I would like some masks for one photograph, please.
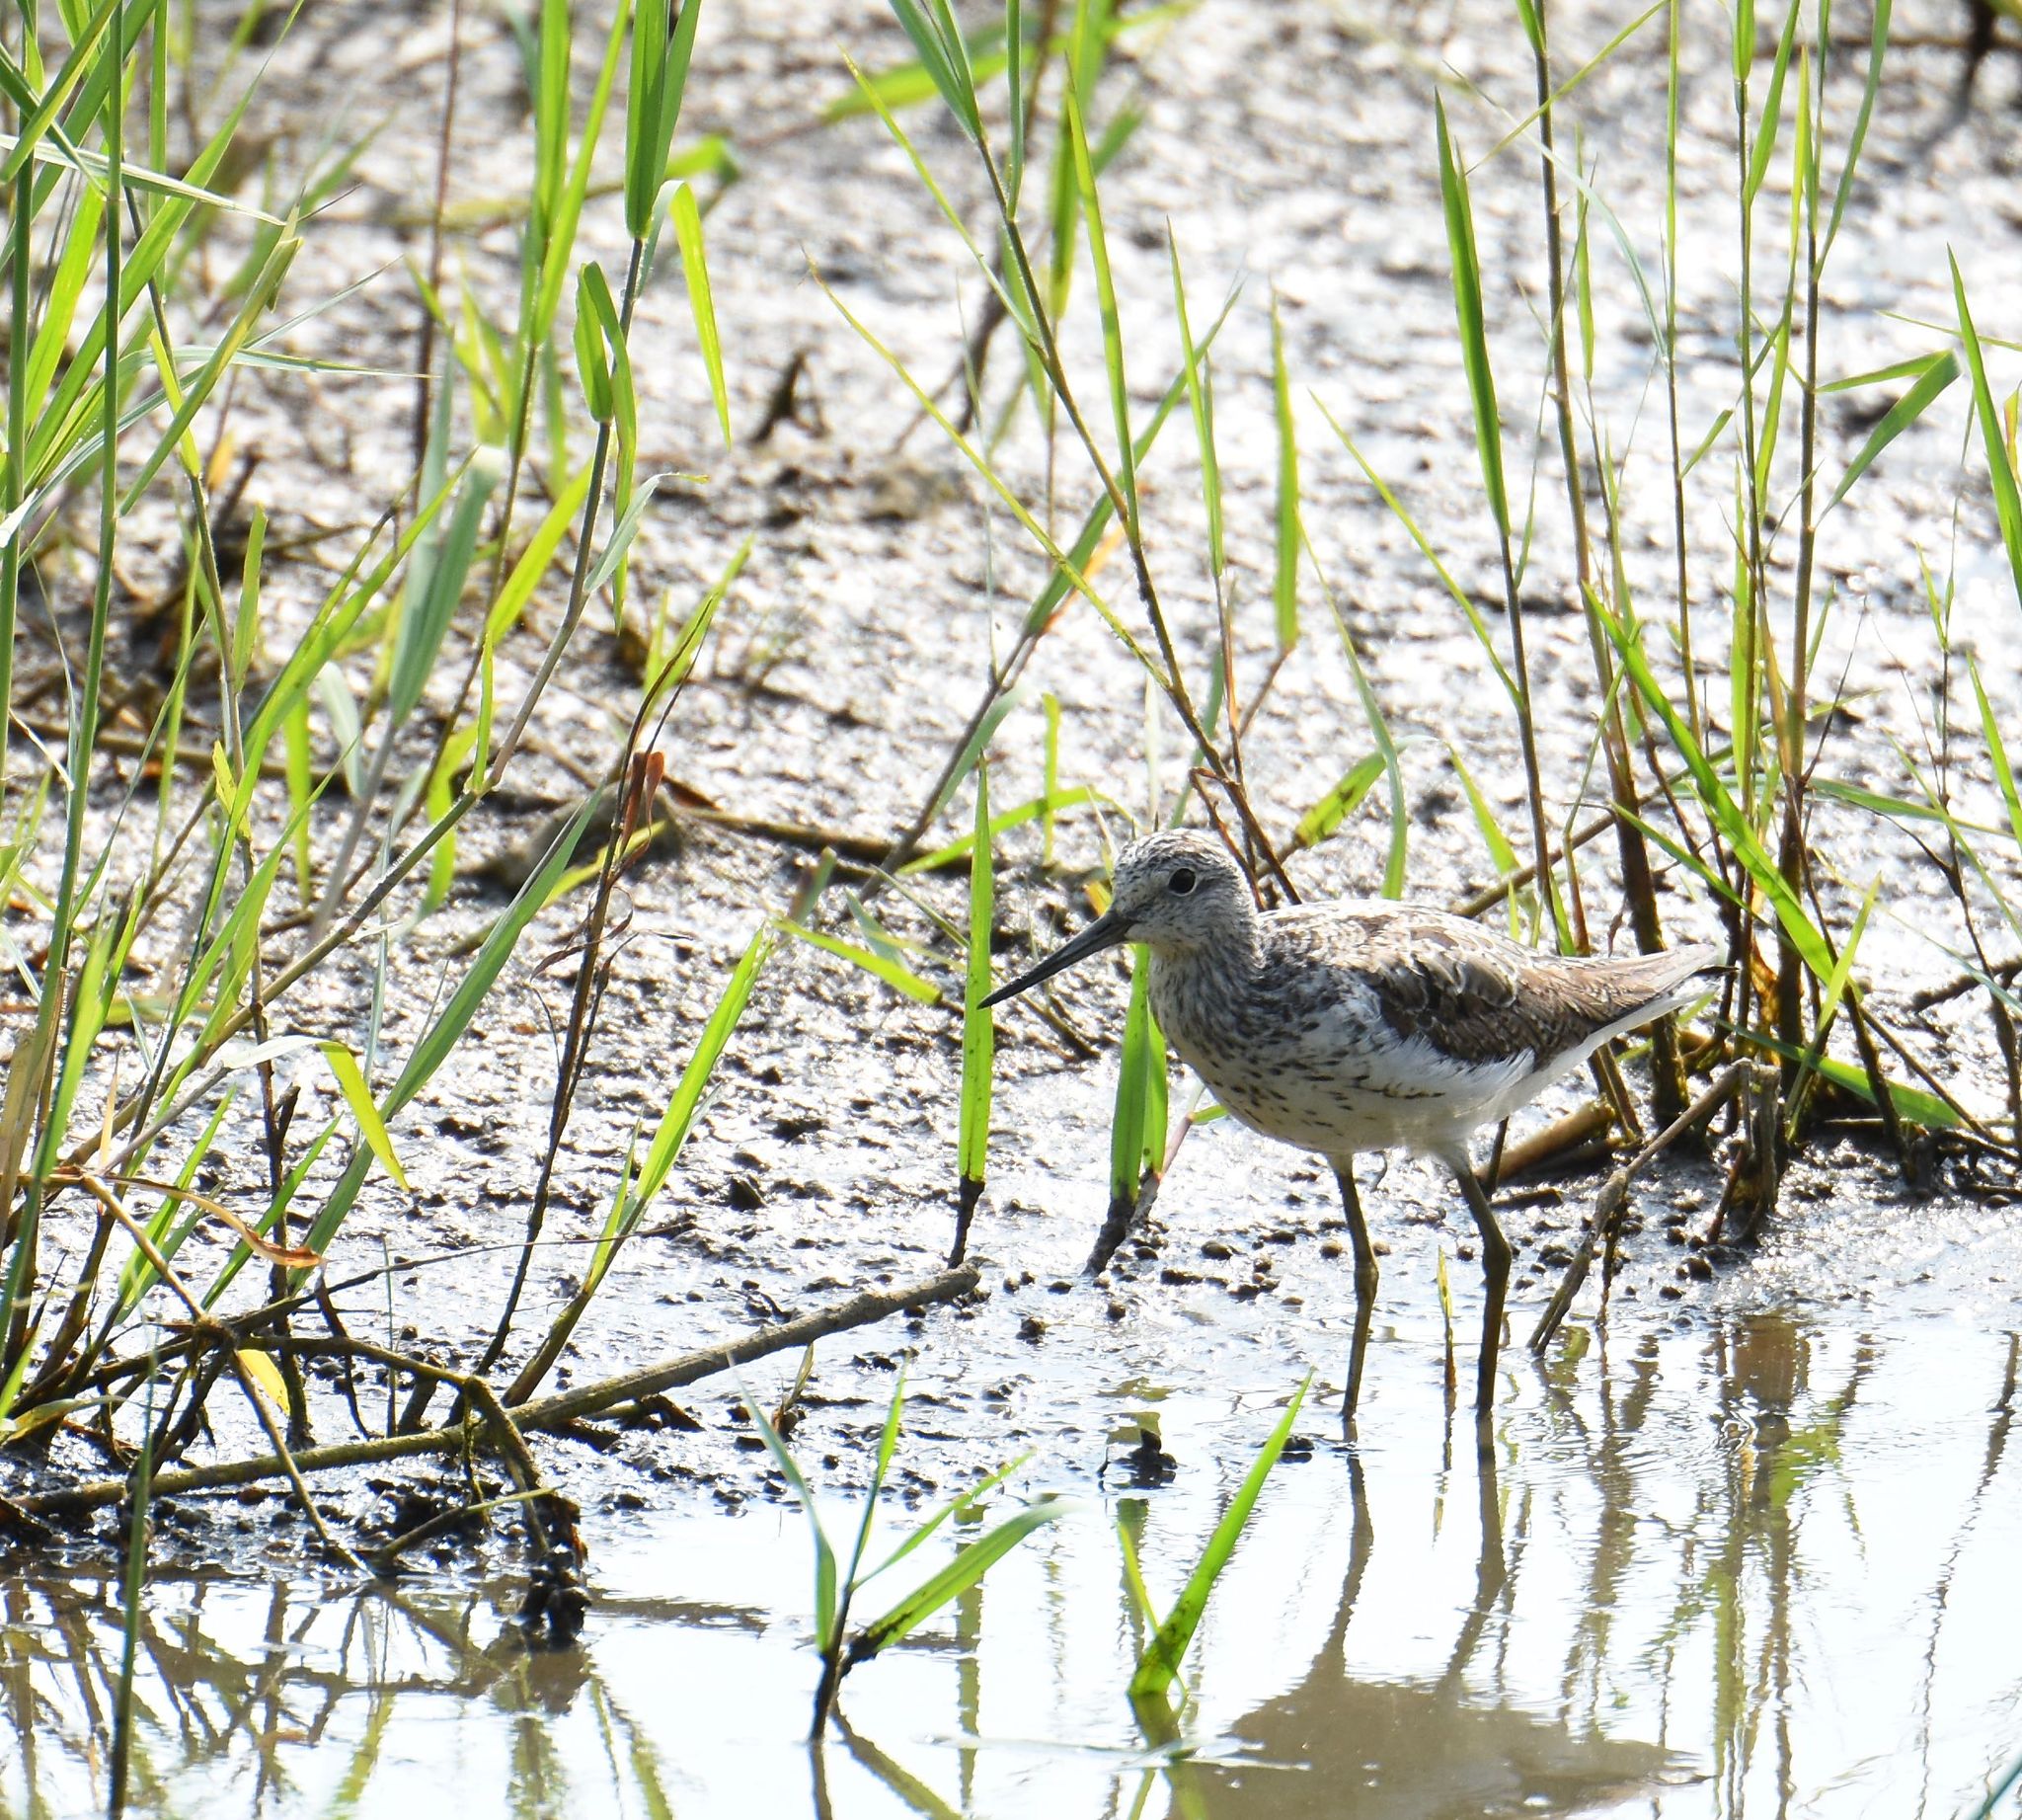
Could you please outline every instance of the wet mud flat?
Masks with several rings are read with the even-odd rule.
[[[1331,1182],[1311,1161],[1205,1125],[1181,1148],[1153,1215],[1099,1282],[1080,1269],[1105,1204],[1121,981],[1097,976],[1067,1001],[1084,1047],[1021,1009],[1005,1019],[977,1293],[822,1342],[793,1439],[822,1496],[858,1491],[901,1363],[907,1411],[888,1520],[922,1510],[1028,1451],[1000,1503],[1049,1490],[1078,1506],[903,1649],[851,1677],[846,1730],[811,1753],[807,1538],[741,1404],[785,1399],[800,1363],[789,1353],[534,1442],[545,1479],[580,1509],[588,1616],[578,1640],[534,1649],[517,1623],[523,1545],[506,1510],[418,1550],[392,1586],[359,1592],[315,1566],[304,1523],[281,1485],[163,1498],[140,1660],[145,1811],[397,1811],[453,1789],[528,1812],[1969,1812],[2014,1754],[2003,1616],[2020,1588],[2007,1448],[2022,1247],[1999,1178],[1942,1163],[1912,1189],[1867,1129],[1823,1139],[1793,1170],[1775,1218],[1738,1257],[1666,1240],[1699,1232],[1720,1191],[1716,1159],[1666,1161],[1639,1188],[1626,1269],[1602,1324],[1592,1292],[1541,1362],[1520,1346],[1598,1181],[1593,1174],[1513,1189],[1506,1223],[1520,1247],[1503,1392],[1485,1456],[1447,1389],[1437,1263],[1451,1273],[1462,1383],[1471,1365],[1470,1235],[1443,1183],[1402,1158],[1364,1189],[1384,1257],[1375,1341],[1353,1448],[1337,1419],[1353,1303]],[[641,530],[640,596],[703,589],[755,530],[718,644],[683,696],[665,742],[669,771],[701,799],[748,819],[847,833],[876,849],[956,741],[1038,571],[805,274],[807,256],[924,374],[959,351],[958,248],[872,120],[809,131],[785,76],[817,31],[799,8],[728,8],[699,50],[694,129],[733,128],[752,169],[711,216],[739,423],[798,355],[820,417],[707,461],[698,372],[680,358],[641,363],[658,466],[711,469],[708,485],[674,484]],[[1482,551],[1421,79],[1421,21],[1331,9],[1205,8],[1146,50],[1144,138],[1118,170],[1119,275],[1145,372],[1171,367],[1161,341],[1162,228],[1218,279],[1245,268],[1278,290],[1290,359],[1395,478],[1438,548]],[[952,1226],[959,1028],[947,1007],[921,1007],[784,940],[768,964],[704,1117],[649,1228],[622,1255],[551,1387],[566,1391],[938,1271]],[[466,1368],[480,1354],[509,1280],[546,1147],[565,978],[529,964],[575,925],[566,903],[537,922],[506,989],[394,1131],[412,1193],[374,1178],[343,1236],[348,1269],[393,1268],[341,1300],[347,1325]],[[522,1346],[580,1284],[617,1160],[667,1091],[747,938],[806,877],[807,850],[696,821],[627,881],[629,944],[518,1322]],[[1409,891],[1443,903],[1488,870],[1446,755],[1449,741],[1506,809],[1519,801],[1512,731],[1480,652],[1374,495],[1305,424],[1310,531],[1406,755],[1413,819]],[[1873,202],[1851,217],[1833,360],[1875,368],[1919,346],[1893,311],[1941,320],[1952,243],[1980,293],[2022,295],[2012,143],[1943,128],[1955,67],[1948,49],[1908,50],[1876,123]],[[1834,548],[1841,600],[1820,670],[1843,678],[1839,775],[1899,784],[1933,668],[1917,554],[1951,524],[1956,435],[1920,424],[1892,448]],[[117,1506],[12,1556],[3,1673],[21,1747],[0,1801],[89,1806],[107,1690],[117,1673]],[[524,778],[470,821],[458,891],[396,951],[378,1016],[389,1053],[411,1043],[496,910],[481,873],[567,806],[630,708],[624,653],[594,640],[544,713]],[[1116,1526],[1130,1532],[1155,1601],[1168,1604],[1276,1413],[1313,1373],[1298,1441],[1276,1471],[1200,1644],[1188,1750],[1159,1754],[1134,1730],[1122,1696],[1135,1641]],[[1868,875],[1900,876],[1905,897],[1862,952],[1878,1003],[1922,1035],[1976,1106],[1998,1108],[1999,1055],[1978,1011],[1911,995],[1957,970],[1927,937],[1959,945],[1943,893],[1915,903],[1922,849],[1910,833],[1826,806],[1819,813],[1856,903]],[[254,487],[297,530],[359,514],[407,430],[385,387],[321,376],[312,413],[276,379],[248,384],[240,435],[263,449]],[[1050,633],[1040,663],[1076,779],[1142,813],[1183,776],[1179,735],[1146,760],[1141,679],[1090,614]],[[1367,746],[1332,626],[1312,611],[1247,753],[1257,795],[1290,826]],[[1222,449],[1238,573],[1268,589],[1271,322],[1261,297],[1231,316]],[[1597,706],[1548,531],[1531,581],[1543,764],[1570,812]],[[375,1540],[506,1484],[489,1463],[378,1465],[319,1479],[316,1495],[339,1532]],[[350,40],[332,16],[285,42],[264,107],[285,120],[350,95],[390,40],[421,80],[434,55],[398,9]],[[414,247],[412,165],[391,133],[303,273],[333,292]],[[1063,864],[1007,835],[1003,965],[1080,921],[1100,851],[1093,821],[1062,818]],[[1637,47],[1587,98],[1611,196],[1625,221],[1653,200],[1649,92],[1662,46]],[[508,194],[517,113],[511,47],[498,31],[473,38],[455,192]],[[412,356],[411,299],[383,281],[303,330],[303,349],[395,370]],[[1719,258],[1685,261],[1688,399],[1703,418],[1723,407],[1734,374]],[[1684,174],[1685,232],[1711,250],[1720,232],[1719,54],[1694,57],[1693,108],[1709,125]],[[1372,892],[1383,870],[1377,828],[1356,825],[1294,863],[1310,894]],[[1456,17],[1438,54],[1520,96],[1520,44],[1506,21]],[[321,978],[286,1014],[307,1029],[356,1028],[376,991],[364,961]],[[1963,549],[1960,623],[1991,654],[2013,608],[1989,550]],[[1484,172],[1484,234],[1511,269],[1535,257],[1516,173]],[[1153,537],[1185,550],[1192,455],[1146,471]],[[1037,793],[1036,703],[1006,739],[992,788],[1006,804]],[[205,1187],[228,1197],[261,1164],[255,1122],[238,1113]],[[98,1475],[106,1464],[71,1436],[6,1495]],[[341,1376],[311,1364],[318,1441],[353,1433]],[[1666,894],[1674,939],[1717,936],[1718,912],[1681,881]],[[222,1404],[194,1460],[258,1451],[257,1430]],[[894,30],[839,14],[822,40],[895,61]],[[1632,398],[1645,379],[1620,321],[1595,385]],[[1626,501],[1647,527],[1649,598],[1663,598],[1664,499]],[[464,248],[476,282],[506,285],[504,230]],[[1175,577],[1175,618],[1205,652],[1212,604]],[[676,289],[643,300],[645,333],[678,336]],[[1595,49],[1619,22],[1570,13],[1570,52]],[[888,898],[892,929],[934,943],[932,919]],[[1992,780],[1962,769],[1961,802],[1994,819]],[[959,918],[959,878],[916,887],[927,907]],[[353,1375],[368,1426],[382,1425],[387,1385]],[[1015,441],[1007,460],[1042,491],[1043,450]],[[1984,673],[2002,714],[2018,701],[2012,664]],[[1599,844],[1587,889],[1597,908],[1614,890]],[[1245,661],[1271,663],[1267,628],[1245,626]]]

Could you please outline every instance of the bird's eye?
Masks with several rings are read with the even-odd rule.
[[[1169,891],[1176,895],[1187,895],[1194,891],[1198,882],[1198,876],[1194,869],[1183,867],[1175,870],[1168,878]]]

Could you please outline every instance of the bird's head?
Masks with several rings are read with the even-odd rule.
[[[1110,910],[1029,972],[993,992],[983,1002],[991,1005],[1021,992],[1095,953],[1127,942],[1141,941],[1164,953],[1212,950],[1242,942],[1256,914],[1249,885],[1237,863],[1213,836],[1191,831],[1167,831],[1134,841],[1120,853],[1114,876]]]

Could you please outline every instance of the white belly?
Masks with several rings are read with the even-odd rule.
[[[1489,1068],[1461,1068],[1428,1050],[1418,1058],[1401,1053],[1372,1059],[1378,1065],[1364,1071],[1357,1063],[1318,1070],[1300,1064],[1307,1059],[1288,1053],[1279,1067],[1230,1068],[1225,1059],[1198,1051],[1175,1031],[1172,1046],[1194,1066],[1231,1116],[1266,1137],[1332,1157],[1401,1147],[1448,1158],[1463,1150],[1472,1132],[1509,1114],[1542,1087],[1525,1059]]]

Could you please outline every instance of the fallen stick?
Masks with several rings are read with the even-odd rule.
[[[1756,1065],[1741,1060],[1726,1068],[1680,1117],[1641,1148],[1629,1161],[1611,1173],[1599,1191],[1579,1247],[1565,1269],[1550,1304],[1538,1321],[1528,1342],[1530,1351],[1541,1354],[1562,1323],[1590,1271],[1597,1241],[1612,1229],[1625,1208],[1632,1177],[1684,1133],[1705,1119],[1735,1093]]]
[[[908,1286],[866,1292],[842,1304],[729,1342],[521,1405],[511,1413],[520,1433],[550,1430],[610,1407],[692,1383],[778,1352],[804,1347],[821,1338],[882,1320],[905,1309],[953,1301],[977,1287],[978,1272],[966,1265]],[[485,1417],[474,1412],[467,1420],[425,1431],[294,1451],[292,1472],[302,1474],[435,1453],[460,1452],[490,1425]],[[151,1486],[154,1497],[240,1486],[290,1474],[289,1462],[273,1455],[155,1473]],[[14,1507],[32,1516],[84,1512],[117,1504],[127,1494],[127,1479],[95,1480],[12,1500]]]
[[[1613,1118],[1611,1109],[1598,1100],[1587,1102],[1519,1141],[1505,1147],[1491,1185],[1493,1189],[1553,1163],[1594,1141],[1605,1139]]]
[[[1984,985],[1988,977],[2005,985],[2012,983],[2022,972],[2022,956],[1994,963],[1985,973],[1963,973],[1943,984],[1910,993],[1907,1002],[1913,1010],[1927,1010]]]

